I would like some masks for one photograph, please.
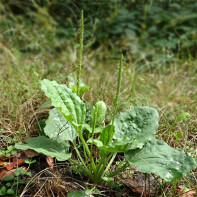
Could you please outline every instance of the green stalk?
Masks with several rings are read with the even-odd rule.
[[[121,55],[120,61],[119,72],[118,83],[116,96],[114,104],[114,109],[113,118],[112,125],[114,123],[115,115],[116,115],[117,107],[119,96],[121,84],[122,76],[122,69],[123,61],[124,57],[122,53]]]
[[[92,169],[95,173],[96,169],[96,168],[93,157],[92,156],[87,144],[86,143],[83,137],[81,129],[80,129],[78,133],[79,135],[79,137],[85,149],[90,160],[90,161],[92,167]]]
[[[128,166],[129,165],[125,164],[117,170],[109,174],[108,177],[113,177],[114,176],[128,167]]]
[[[100,167],[99,165],[97,171],[96,175],[97,179],[99,179],[98,183],[102,182],[103,180],[101,178],[108,170],[110,167],[116,155],[115,153],[115,156],[112,155],[114,154],[112,153],[111,152],[107,158],[105,157],[103,157],[107,159],[105,160],[101,160],[99,163]],[[104,171],[104,169],[106,165],[110,159],[111,159],[106,169]],[[112,158],[112,159],[111,158],[112,156],[114,157]]]
[[[108,171],[112,164],[117,154],[116,152],[111,159],[103,173],[102,173],[101,177],[105,175]]]
[[[77,95],[80,96],[79,91],[80,93],[80,83],[81,67],[82,58],[83,48],[83,43],[84,27],[84,21],[83,14],[83,10],[81,11],[81,15],[80,30],[80,44],[78,54],[78,59],[77,64],[78,68],[77,79]]]
[[[91,172],[85,168],[77,162],[74,160],[70,158],[68,160],[72,163],[79,167],[80,169],[88,175],[93,182],[95,181],[95,179]]]
[[[102,156],[96,168],[96,174],[95,172],[96,175],[95,176],[97,177],[99,173],[101,167],[105,160],[107,155],[103,155],[103,158]]]
[[[95,130],[97,115],[94,120],[94,122],[92,126],[92,135],[91,136],[93,140],[94,134],[94,130]],[[92,153],[93,142],[91,145],[91,155]]]
[[[78,149],[75,143],[73,143],[75,150],[80,160],[86,169],[88,169],[83,158],[81,156],[81,154],[80,154]]]

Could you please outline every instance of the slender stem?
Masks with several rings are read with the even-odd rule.
[[[105,170],[102,174],[101,177],[105,175],[108,171],[112,164],[117,154],[116,152],[114,155],[113,153],[113,156],[110,161]]]
[[[80,30],[80,44],[78,54],[78,59],[77,64],[78,68],[77,81],[77,95],[80,96],[80,83],[81,67],[82,58],[83,48],[83,42],[84,26],[84,21],[83,14],[83,10],[81,11],[81,15]]]
[[[116,97],[114,103],[114,109],[113,118],[112,125],[114,123],[115,115],[116,115],[117,107],[119,96],[121,84],[122,76],[122,69],[123,61],[124,57],[122,53],[121,55],[120,62],[119,70],[119,74],[118,81],[117,90]]]
[[[129,165],[125,164],[117,170],[109,174],[108,177],[113,177],[114,176],[128,167],[128,166]]]
[[[146,173],[144,174],[145,178],[145,197],[146,197],[146,192],[147,194],[146,190],[147,192],[146,182],[147,178],[147,174]]]
[[[88,160],[88,157],[87,156],[85,147],[83,146],[84,155],[86,162],[87,166],[90,167]]]
[[[95,181],[94,177],[90,171],[89,171],[77,162],[74,160],[70,158],[68,160],[72,163],[76,165],[78,167],[84,172],[88,175],[93,182]]]
[[[93,157],[92,156],[87,144],[86,143],[83,137],[81,129],[79,129],[79,133],[78,131],[79,137],[85,149],[90,160],[91,165],[92,167],[92,169],[95,173],[96,169],[96,168]]]
[[[97,176],[103,163],[106,158],[107,155],[103,155],[103,158],[102,156],[96,168],[96,174],[95,172],[96,176]]]
[[[173,197],[176,189],[176,186],[178,181],[177,179],[174,183],[172,188],[170,192],[171,193],[171,197]]]
[[[80,153],[75,143],[73,143],[75,150],[80,160],[86,169],[88,169],[83,158],[82,158]]]
[[[94,135],[94,131],[95,129],[97,116],[94,118],[94,121],[92,125],[92,136],[91,136],[93,140]],[[91,155],[92,153],[93,142],[91,145]],[[97,115],[97,113],[95,114]]]
[[[104,170],[104,169],[106,165],[113,155],[113,153],[110,153],[106,160],[104,161],[99,170],[98,173],[97,177],[102,177]]]

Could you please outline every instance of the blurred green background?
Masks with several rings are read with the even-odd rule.
[[[78,23],[80,15],[80,11],[84,9],[85,17],[85,41],[88,45],[89,49],[95,49],[103,45],[108,49],[116,47],[118,51],[123,50],[128,53],[132,53],[136,55],[144,54],[148,59],[155,60],[155,52],[170,53],[169,56],[158,57],[162,61],[170,61],[175,54],[186,58],[190,56],[195,57],[197,46],[197,2],[192,0],[137,0],[110,0],[112,1],[104,0],[37,0],[1,0],[1,37],[6,45],[8,40],[16,49],[20,49],[20,52],[31,52],[38,53],[43,50],[48,53],[57,53],[59,54],[67,49],[67,41],[72,41],[76,39]]]

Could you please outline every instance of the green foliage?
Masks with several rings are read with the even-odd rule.
[[[104,127],[101,132],[95,135],[96,125],[102,123],[105,117],[106,109],[104,102],[100,101],[92,108],[91,115],[91,129],[86,120],[86,108],[85,104],[80,97],[83,97],[80,93],[80,79],[83,39],[83,35],[81,35],[78,63],[77,88],[70,89],[65,85],[58,84],[57,82],[44,79],[41,84],[41,88],[47,97],[51,100],[51,104],[55,107],[50,114],[49,118],[46,122],[44,132],[49,138],[43,136],[27,139],[25,144],[16,144],[15,147],[22,150],[31,149],[43,154],[55,157],[60,161],[68,160],[72,163],[84,173],[96,184],[98,184],[103,181],[112,181],[114,176],[125,169],[130,165],[133,165],[143,172],[150,173],[154,173],[169,181],[173,181],[188,174],[190,170],[196,168],[196,161],[191,157],[186,156],[184,152],[170,147],[163,142],[153,139],[158,126],[159,116],[155,109],[148,107],[135,107],[121,113],[115,118],[116,114],[116,110],[120,89],[120,85],[122,73],[123,54],[121,57],[119,73],[119,77],[113,117],[112,123]],[[120,166],[110,173],[109,170],[118,152],[124,152],[126,156],[126,161]],[[144,41],[146,37],[146,19],[149,6],[145,6],[142,30],[140,36],[140,40]],[[65,125],[67,120],[72,127],[67,132],[72,132],[68,135],[63,133],[61,136],[61,126]],[[74,148],[74,150],[79,160],[77,161],[71,158],[69,151],[70,143]],[[97,147],[99,151],[99,159],[93,158],[93,148]],[[176,166],[171,160],[175,153]],[[152,170],[147,169],[145,165],[147,162]],[[81,26],[83,26],[83,11],[81,17]],[[141,158],[139,159],[138,154],[143,157],[143,166]],[[74,140],[78,134],[78,141]],[[170,166],[170,168],[166,167],[166,164]],[[82,29],[81,27],[81,34],[83,34]],[[162,169],[165,174],[161,173]],[[157,149],[158,152],[152,150]],[[161,166],[161,161],[163,162]]]
[[[92,110],[92,115],[91,113],[92,119],[92,123],[94,128],[97,124],[98,124],[102,123],[104,120],[107,108],[106,107],[105,103],[102,101],[98,101],[95,105]]]
[[[100,194],[101,193],[98,189],[94,188],[90,189],[86,189],[82,191],[78,192],[74,192],[68,193],[68,197],[93,197],[93,194]]]
[[[187,176],[190,170],[196,168],[196,164],[195,160],[191,157],[187,156],[186,155],[183,151],[183,150],[176,148],[176,149],[169,146],[164,142],[160,140],[152,139],[154,140],[149,141],[142,149],[130,150],[129,151],[125,153],[125,157],[128,162],[132,165],[138,168],[141,172],[148,173],[154,173],[158,175],[164,179],[169,182],[173,182],[182,177],[183,176]]]
[[[29,138],[24,141],[28,144],[21,144],[19,143],[14,146],[18,149],[24,150],[31,149],[32,149],[39,153],[53,157],[56,157],[58,161],[64,161],[68,159],[68,158],[72,155],[68,153],[69,145],[67,142],[58,143],[58,141],[44,137],[45,136],[38,136],[40,137]]]
[[[16,155],[17,153],[15,147],[12,145],[7,146],[9,147],[0,150],[0,157],[9,157],[13,155]]]
[[[50,81],[46,79],[45,78],[42,82],[41,87],[44,92],[45,92],[46,96],[50,98],[53,106],[57,107],[63,114],[70,123],[75,126],[81,125],[84,123],[85,119],[85,114],[86,112],[85,105],[81,99],[70,89],[65,85],[60,85],[55,81]]]
[[[71,124],[65,119],[63,115],[57,108],[53,108],[50,112],[49,114],[49,118],[47,119],[45,129],[44,127],[44,132],[49,138],[53,138],[59,140],[57,141],[64,139],[64,140],[73,141],[76,139],[77,135],[76,131],[75,130]]]
[[[107,145],[111,142],[114,135],[114,126],[113,125],[109,125],[105,127],[99,137],[99,140],[104,144],[102,145]]]
[[[181,137],[185,134],[183,132],[179,132],[177,133],[173,133],[174,138],[175,136],[176,141],[178,141],[179,142]]]
[[[172,148],[162,141],[154,139],[154,135],[158,127],[159,116],[155,109],[148,107],[137,107],[120,113],[114,121],[114,125],[107,125],[101,132],[99,136],[95,140],[94,132],[92,131],[91,135],[88,135],[88,142],[85,141],[82,128],[85,123],[85,109],[84,104],[80,98],[70,89],[65,85],[61,85],[54,81],[44,80],[42,82],[42,88],[50,98],[54,106],[59,108],[55,108],[51,110],[49,118],[46,122],[46,126],[44,131],[51,139],[42,136],[34,138],[30,138],[26,140],[26,144],[16,144],[15,147],[22,150],[31,149],[43,154],[55,157],[60,161],[68,160],[74,164],[90,177],[94,183],[99,183],[105,180],[111,180],[110,178],[126,168],[128,164],[136,166],[141,171],[145,173],[154,173],[169,181],[174,181],[179,178],[188,174],[190,170],[195,168],[196,164],[193,158],[186,156],[182,150]],[[92,116],[93,130],[97,123],[101,123],[105,117],[106,107],[104,103],[100,101],[93,107]],[[117,152],[125,152],[126,162],[114,172],[110,174],[108,171],[115,157]],[[70,158],[72,154],[68,153],[69,147],[68,140],[72,143],[81,162],[78,162]],[[100,151],[100,159],[95,161],[92,155],[93,145],[96,145]],[[60,127],[66,123],[67,120],[74,126],[73,130],[69,125],[70,130],[65,130],[65,132],[59,133]],[[77,133],[80,140],[79,148],[84,147],[80,152],[78,149],[75,140]],[[83,149],[84,154],[80,154]],[[74,134],[73,133],[74,128],[76,130]],[[61,137],[61,141],[57,139]]]
[[[14,172],[14,175],[12,176],[7,176],[1,179],[0,186],[0,196],[9,196],[9,195],[13,196],[15,193],[15,196],[18,196],[18,186],[22,184],[26,184],[27,182],[22,180],[25,175],[28,176],[30,175],[29,172],[25,171],[21,168],[17,168]]]
[[[132,145],[130,148],[134,149],[137,148],[142,148],[146,143],[152,139],[153,139],[155,133],[156,133],[158,126],[159,117],[158,113],[155,109],[148,107],[136,107],[136,108],[129,110],[127,110],[119,114],[115,120],[114,124],[115,128],[114,139],[120,139],[125,140],[123,139],[128,138],[132,141]]]
[[[16,44],[21,46],[20,50],[24,52],[31,52],[38,53],[43,50],[43,44],[49,52],[51,48],[40,38],[32,36],[36,42],[30,41],[22,32],[18,32],[17,24],[15,24],[16,19],[28,25],[31,24],[43,25],[46,27],[45,32],[41,30],[42,35],[45,34],[51,41],[50,45],[55,45],[57,51],[61,48],[62,40],[71,39],[75,37],[77,27],[76,22],[80,14],[80,10],[84,10],[86,27],[86,38],[92,39],[92,45],[93,47],[105,44],[109,46],[112,43],[120,39],[124,46],[124,42],[128,39],[132,41],[133,48],[127,45],[125,49],[129,50],[136,48],[146,47],[154,51],[162,51],[164,48],[174,52],[186,52],[190,51],[194,57],[197,44],[196,39],[196,31],[197,33],[196,23],[197,13],[196,15],[197,3],[190,1],[183,0],[181,1],[147,1],[143,0],[139,1],[132,1],[127,0],[123,1],[116,0],[112,1],[102,0],[104,1],[93,1],[89,0],[81,1],[73,1],[57,0],[52,2],[50,1],[30,1],[28,0],[28,4],[21,0],[19,0],[19,3],[13,4],[8,1],[4,1],[3,6],[5,10],[2,15],[8,18],[8,20],[1,23],[1,28],[2,32],[5,32],[3,36],[17,35],[20,39],[17,44],[13,39]],[[51,20],[49,22],[45,20],[46,15]],[[7,10],[13,11],[11,15]],[[152,52],[151,54],[151,58],[154,58]],[[54,37],[59,41],[55,42]],[[56,31],[52,31],[55,27]],[[80,35],[84,35],[81,31]],[[41,45],[37,44],[41,41]],[[21,20],[23,15],[23,21]]]

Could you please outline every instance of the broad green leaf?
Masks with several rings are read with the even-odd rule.
[[[6,194],[6,190],[7,190],[5,186],[2,186],[0,189],[0,196],[4,196]]]
[[[46,79],[44,79],[43,81],[42,79],[41,86],[42,90],[45,92],[46,96],[50,98],[53,106],[54,106],[60,110],[63,114],[69,121],[72,124],[78,126],[84,124],[86,112],[85,105],[81,99],[70,89],[65,85],[58,84],[56,81],[50,81]]]
[[[7,177],[4,177],[0,180],[3,181],[10,181],[14,179],[14,176],[5,176]]]
[[[7,184],[6,182],[6,187],[11,187],[12,185],[9,181]],[[14,180],[14,177],[13,178]],[[2,180],[2,179],[1,178],[1,180]]]
[[[102,145],[106,145],[111,142],[114,134],[114,126],[113,125],[109,125],[105,127],[101,133],[99,137],[99,140],[104,144]]]
[[[103,147],[104,146],[102,142],[100,140],[96,139],[94,139],[90,138],[87,142],[93,144],[99,148]]]
[[[93,108],[92,111],[91,118],[92,116],[92,123],[95,124],[94,126],[97,126],[95,125],[101,123],[102,123],[105,117],[105,114],[107,109],[105,103],[102,101],[98,101]]]
[[[55,157],[56,157],[58,161],[64,161],[70,158],[71,154],[69,153],[68,152],[69,148],[69,144],[65,142],[59,143],[55,140],[47,138],[43,136],[39,136],[39,137],[30,138],[25,140],[25,142],[28,144],[21,144],[19,143],[15,145],[15,148],[23,150],[31,149],[36,151],[37,152],[48,156]]]
[[[119,153],[127,151],[130,149],[131,140],[128,138],[123,139],[125,140],[121,139],[116,139],[112,142],[106,145],[102,144],[104,143],[98,139],[94,139],[90,138],[88,141],[88,143],[92,143],[93,144],[99,148],[99,155],[107,154],[111,152],[113,153],[117,153],[117,152]]]
[[[194,159],[193,158],[186,155],[183,150],[176,148],[176,149],[171,147],[167,144],[161,140],[153,139],[153,140],[147,143],[142,149],[130,150],[129,151],[125,153],[125,157],[129,164],[138,168],[141,172],[146,173],[153,173],[157,175],[158,175],[164,179],[169,182],[175,181],[175,180],[187,175],[190,171],[191,170],[196,168],[196,163]]]
[[[105,127],[101,133],[98,139],[94,139],[90,138],[88,141],[88,143],[92,143],[93,144],[99,148],[99,153],[100,155],[107,154],[111,152],[115,153],[118,152],[124,152],[128,150],[129,150],[131,143],[132,142],[130,138],[126,137],[128,138],[121,139],[121,138],[113,140],[114,131],[114,127],[113,125],[109,125]]]
[[[116,139],[109,144],[108,145],[107,147],[109,152],[119,152],[119,153],[127,151],[130,149],[131,149],[132,145],[132,140],[130,138],[126,137],[127,138],[122,139],[124,138],[120,138]]]
[[[27,173],[21,168],[17,168],[14,172],[14,175],[17,176],[21,176]]]
[[[12,190],[11,188],[7,190],[7,194],[9,194],[10,195],[15,193],[13,189]]]
[[[142,148],[144,144],[154,138],[154,134],[155,134],[158,127],[159,116],[157,111],[155,109],[148,107],[144,106],[146,107],[136,107],[132,109],[124,111],[117,116],[114,122],[115,130],[114,137],[112,138],[117,139],[122,139],[129,138],[133,141],[132,144],[131,149],[140,148]]]
[[[124,152],[129,150],[131,146],[131,140],[128,138],[124,138],[126,139],[116,139],[107,145],[105,146],[100,146],[99,149],[99,153],[102,157],[103,154],[114,153],[119,153]],[[101,145],[98,143],[99,142],[95,143],[95,145],[99,145],[97,144]]]
[[[50,110],[49,117],[46,122],[46,125],[44,129],[45,134],[50,138],[54,138],[58,140],[58,141],[67,140],[71,141],[71,142],[76,139],[77,135],[77,133],[74,128],[62,114],[57,108],[52,108],[54,109]]]

